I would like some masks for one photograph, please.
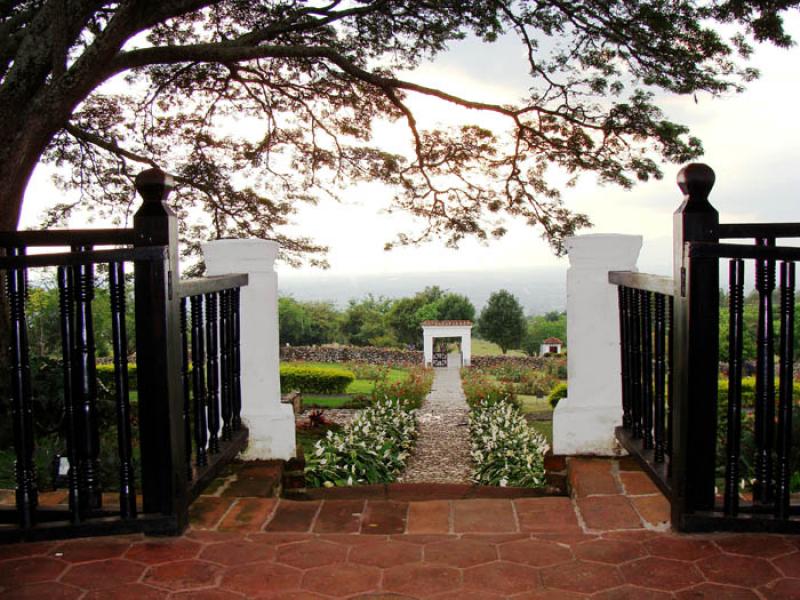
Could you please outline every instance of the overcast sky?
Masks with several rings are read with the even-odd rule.
[[[800,49],[783,50],[763,46],[755,53],[753,63],[763,75],[742,94],[717,99],[665,97],[660,103],[667,116],[686,125],[702,139],[706,152],[704,159],[717,172],[717,183],[711,198],[723,221],[800,221],[800,119],[796,111],[800,97]],[[468,240],[456,251],[435,242],[415,248],[399,248],[386,253],[382,246],[410,223],[398,214],[383,214],[389,192],[378,185],[362,185],[349,190],[346,205],[328,203],[315,207],[303,207],[295,218],[296,230],[330,246],[331,275],[341,274],[513,269],[547,266],[567,266],[566,259],[555,258],[537,230],[512,221],[505,237],[486,246]],[[675,182],[678,165],[664,165],[665,179],[640,185],[630,191],[611,186],[599,187],[590,176],[584,176],[575,188],[563,190],[564,203],[571,209],[588,214],[594,225],[592,233],[614,232],[645,235],[645,245],[640,262],[641,270],[665,273],[670,272],[671,214],[681,201]],[[512,101],[526,93],[526,68],[520,48],[507,42],[487,46],[468,41],[456,44],[434,62],[405,77],[416,82],[435,85],[470,98],[501,102]],[[36,173],[28,190],[21,226],[36,226],[42,205],[58,193],[50,184],[47,172],[43,168]],[[426,99],[412,102],[422,125],[451,124],[473,117],[442,103]],[[380,127],[378,133],[390,145],[407,143],[405,128]],[[795,12],[787,21],[789,31],[800,41],[800,18]],[[296,272],[280,267],[282,277],[309,274],[311,270]]]

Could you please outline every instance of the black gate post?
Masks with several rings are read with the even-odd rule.
[[[684,513],[713,509],[714,504],[714,477],[716,448],[718,355],[718,309],[719,268],[717,258],[688,258],[686,242],[719,242],[719,213],[707,200],[716,179],[713,170],[705,164],[694,163],[682,168],[677,177],[678,184],[684,195],[684,201],[674,214],[673,227],[675,300],[674,305],[673,380],[673,396],[670,400],[674,427],[672,433],[672,524],[680,530]]]
[[[177,292],[179,278],[178,257],[177,217],[165,202],[172,188],[172,178],[155,167],[140,173],[134,182],[144,201],[134,217],[135,246],[165,246],[168,252],[163,261],[137,262],[135,266],[136,336],[143,505],[144,513],[159,513],[175,517],[177,531],[183,530],[188,522],[188,493],[186,481],[186,464],[181,373],[180,303]]]

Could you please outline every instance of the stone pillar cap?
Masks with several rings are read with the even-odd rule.
[[[241,272],[272,272],[279,249],[279,245],[276,241],[256,239],[220,239],[201,244],[208,275],[217,275]]]
[[[609,270],[625,270],[635,267],[643,241],[643,236],[637,235],[596,233],[569,237],[566,241],[566,246],[571,267],[605,267]]]

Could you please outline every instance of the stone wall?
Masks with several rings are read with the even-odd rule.
[[[298,361],[332,363],[352,362],[379,365],[417,366],[423,364],[423,352],[415,350],[404,350],[388,348],[348,346],[341,345],[333,346],[285,346],[280,348],[280,360],[285,361]],[[548,358],[509,356],[472,356],[472,367],[494,368],[501,366],[510,366],[526,368],[541,368],[548,362]]]
[[[484,368],[511,367],[516,367],[536,369],[541,368],[548,363],[549,359],[537,356],[516,356],[498,355],[496,356],[472,356],[471,362],[473,367]]]
[[[333,363],[351,362],[381,365],[417,366],[423,364],[423,351],[411,351],[388,348],[348,346],[284,346],[280,348],[281,361],[299,361]]]

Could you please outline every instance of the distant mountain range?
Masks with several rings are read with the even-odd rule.
[[[566,269],[549,267],[523,270],[495,271],[383,274],[346,275],[323,273],[314,276],[279,273],[279,293],[303,301],[330,301],[341,308],[345,307],[350,299],[358,299],[370,294],[392,298],[410,296],[428,286],[437,285],[446,290],[467,296],[480,312],[492,292],[505,288],[518,298],[528,315],[535,315],[554,310],[566,310]]]

